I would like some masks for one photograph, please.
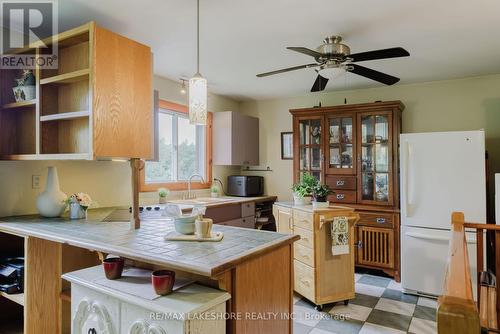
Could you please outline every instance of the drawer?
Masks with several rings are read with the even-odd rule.
[[[236,219],[228,221],[222,222],[221,225],[225,225],[229,226],[245,228],[254,229],[255,227],[255,216],[250,216],[252,217],[248,217]]]
[[[293,225],[304,229],[311,230],[312,230],[313,224],[313,214],[311,213],[295,209],[294,211],[293,209]]]
[[[354,176],[327,176],[326,179],[326,183],[331,189],[346,190],[356,190],[356,177]]]
[[[349,203],[353,204],[356,203],[356,191],[344,190],[333,190],[333,194],[328,196],[328,200],[331,202],[336,203]]]
[[[373,212],[375,213],[359,213],[360,219],[356,225],[378,226],[382,227],[391,228],[393,227],[393,216],[392,214],[382,213],[377,213]]]
[[[314,253],[312,249],[298,244],[294,242],[294,259],[299,261],[309,266],[314,268]]]
[[[247,202],[249,203],[245,203],[241,204],[241,217],[255,216],[255,202]]]
[[[294,263],[294,290],[303,296],[307,298],[312,301],[316,300],[315,299],[315,269],[312,268],[304,264],[299,261],[295,260]]]
[[[298,244],[312,249],[314,248],[313,239],[313,235],[312,231],[308,230],[295,226],[294,227],[294,234],[298,235],[302,238],[295,242]]]

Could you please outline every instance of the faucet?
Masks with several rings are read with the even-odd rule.
[[[191,187],[192,179],[195,177],[199,177],[203,183],[205,182],[203,176],[200,175],[195,173],[190,176],[188,180],[188,190],[187,199],[191,199],[196,197],[191,194]]]

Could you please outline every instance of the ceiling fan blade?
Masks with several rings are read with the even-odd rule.
[[[318,66],[318,64],[314,63],[310,64],[309,64],[291,67],[264,73],[257,74],[257,77],[264,77],[281,73],[292,71],[296,70],[301,69],[309,68]]]
[[[348,58],[351,58],[353,62],[357,62],[371,60],[383,59],[401,57],[405,57],[410,55],[408,51],[403,48],[399,47],[394,47],[396,48],[391,48],[371,51],[353,54],[349,55]]]
[[[400,79],[396,77],[387,74],[371,69],[359,65],[353,64],[349,64],[350,69],[348,69],[348,71],[356,74],[382,83],[388,85],[392,85],[400,81]]]
[[[324,56],[320,53],[316,51],[303,47],[287,47],[287,49],[294,51],[311,56],[315,58],[319,58]]]
[[[319,74],[318,75],[311,89],[311,92],[315,92],[322,91],[324,90],[329,80],[329,79],[324,77]]]

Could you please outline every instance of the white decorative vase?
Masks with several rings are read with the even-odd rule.
[[[52,167],[48,167],[48,172],[46,186],[45,191],[40,194],[37,199],[37,208],[40,215],[46,217],[57,217],[61,215],[66,207],[66,203],[67,195],[60,190],[58,176],[56,167],[50,166]]]

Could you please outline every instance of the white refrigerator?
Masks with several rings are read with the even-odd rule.
[[[401,236],[401,282],[403,290],[408,293],[441,296],[447,264],[451,224],[451,212],[456,211],[464,212],[466,221],[486,223],[486,187],[485,164],[485,142],[484,131],[466,131],[462,132],[446,132],[402,134],[400,140],[400,153]],[[476,288],[476,241],[475,232],[466,232],[473,287]]]

